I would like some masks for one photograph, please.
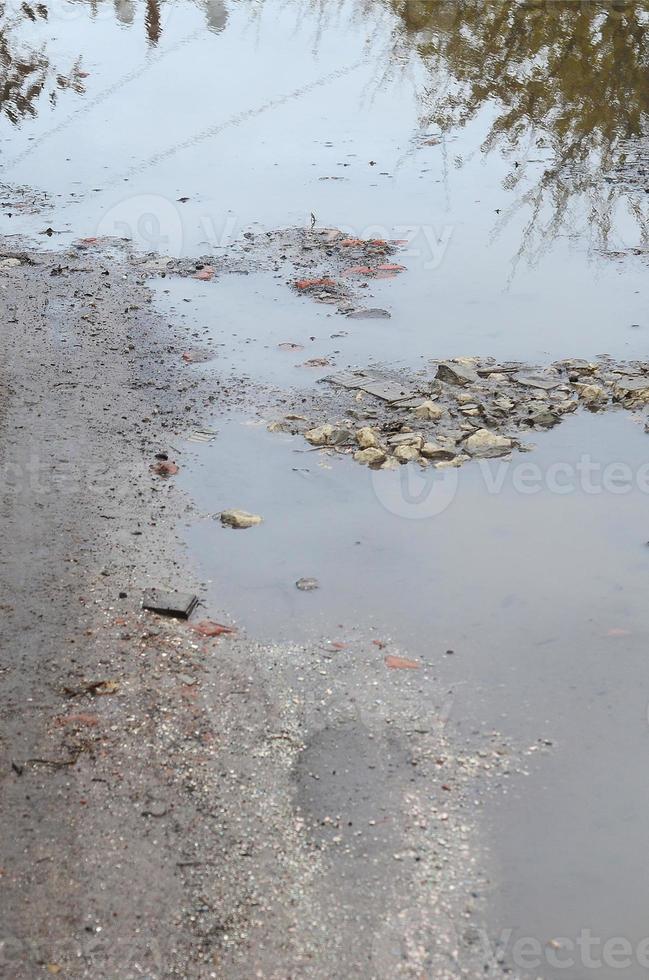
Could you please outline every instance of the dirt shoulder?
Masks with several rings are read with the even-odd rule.
[[[367,637],[346,654],[324,647],[259,646],[239,636],[205,640],[189,624],[141,611],[142,590],[152,585],[204,594],[175,532],[181,518],[191,512],[191,501],[149,467],[184,434],[208,423],[218,385],[207,368],[179,386],[177,365],[188,338],[155,315],[141,271],[108,255],[79,253],[24,255],[0,268],[5,351],[0,377],[3,556],[0,565],[0,601],[3,625],[0,819],[2,828],[2,975],[18,980],[50,974],[75,977],[372,977],[454,975],[461,954],[467,976],[482,976],[489,955],[478,939],[485,880],[469,806],[509,762],[501,745],[485,743],[479,755],[458,757],[447,743],[444,727],[445,693],[438,690],[433,669],[389,671]],[[219,613],[202,607],[192,621]]]
[[[110,261],[90,262],[82,254],[77,257],[36,256],[4,272],[0,286],[6,347],[2,375],[2,518],[4,541],[1,575],[4,634],[2,766],[3,892],[6,967],[12,977],[36,976],[60,966],[75,976],[121,975],[127,961],[145,962],[151,941],[177,934],[183,892],[175,861],[181,859],[181,840],[171,854],[162,844],[168,833],[156,817],[179,777],[169,755],[172,733],[165,716],[173,703],[176,738],[193,723],[194,701],[178,673],[194,674],[195,643],[187,644],[176,623],[147,618],[139,609],[143,585],[196,586],[178,567],[174,525],[183,501],[147,468],[181,418],[186,425],[196,416],[193,402],[169,395],[172,380],[165,371],[165,346],[143,287]],[[73,694],[98,680],[108,680],[112,695]],[[106,958],[106,974],[92,964],[92,949]]]

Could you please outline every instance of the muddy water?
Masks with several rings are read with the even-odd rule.
[[[361,236],[403,238],[404,275],[372,286],[373,304],[390,309],[390,321],[349,321],[295,296],[272,273],[209,282],[157,281],[159,308],[207,334],[217,353],[214,371],[275,387],[312,389],[320,375],[297,367],[306,356],[324,356],[340,367],[380,362],[420,367],[426,357],[479,354],[539,360],[607,352],[618,358],[646,355],[649,326],[646,267],[647,181],[632,162],[648,106],[646,4],[542,3],[251,2],[59,3],[5,22],[3,55],[9,80],[0,133],[4,179],[48,192],[51,206],[34,213],[3,206],[0,228],[58,248],[80,235],[130,236],[139,248],[186,256],[224,250],[244,232],[317,222]],[[532,454],[450,473],[368,473],[346,460],[321,458],[300,440],[267,433],[260,410],[216,420],[217,441],[191,451],[197,463],[184,479],[204,516],[184,529],[211,586],[214,606],[263,638],[332,638],[367,630],[436,665],[441,690],[452,692],[451,725],[460,733],[497,728],[533,748],[529,775],[491,803],[488,822],[502,877],[492,896],[493,926],[509,962],[533,977],[646,976],[649,895],[646,761],[649,748],[646,601],[649,573],[646,435],[627,415],[578,416],[539,438]],[[210,515],[232,505],[264,514],[264,525],[244,535],[223,531]],[[317,576],[321,590],[301,594],[292,585],[301,576]],[[305,345],[299,356],[276,349],[285,340]]]

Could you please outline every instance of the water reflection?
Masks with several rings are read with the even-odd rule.
[[[622,209],[631,216],[634,242],[649,244],[649,226],[642,174],[633,159],[647,132],[649,113],[649,62],[646,39],[649,22],[649,0],[606,2],[600,0],[295,0],[248,0],[236,9],[239,16],[261,22],[261,12],[290,11],[298,26],[311,19],[319,37],[361,24],[368,30],[368,49],[376,67],[377,86],[391,85],[391,71],[414,79],[422,130],[443,140],[484,119],[486,135],[446,144],[446,165],[461,167],[476,149],[486,155],[497,150],[509,164],[504,184],[509,199],[496,219],[495,232],[518,212],[524,218],[519,254],[535,259],[561,234],[572,234],[586,215],[593,244],[607,248]],[[55,104],[62,88],[84,93],[82,59],[63,67],[51,65],[45,44],[28,41],[56,13],[57,30],[65,32],[65,17],[78,10],[86,18],[110,17],[131,30],[141,30],[151,48],[182,25],[182,6],[161,0],[44,0],[40,3],[0,2],[0,112],[14,124],[35,114],[48,100]],[[228,0],[194,0],[209,31],[222,32],[228,21]]]
[[[82,94],[85,90],[83,82],[85,74],[81,67],[82,56],[64,70],[52,64],[45,43],[36,45],[25,37],[23,28],[32,24],[37,25],[48,21],[55,5],[44,2],[34,3],[13,3],[0,1],[0,114],[15,124],[38,113],[40,100],[46,96],[50,104],[55,106],[60,90],[70,89]],[[162,0],[143,0],[145,34],[149,45],[156,46],[163,35]],[[227,0],[196,0],[196,5],[203,10],[207,29],[217,33],[224,30],[228,20]],[[114,17],[123,25],[130,26],[136,22],[139,0],[113,0]],[[93,19],[110,7],[109,0],[67,0],[67,5],[73,9],[76,5]]]
[[[569,0],[510,0],[506,2],[389,0],[400,21],[393,56],[401,59],[414,49],[426,69],[426,82],[419,93],[422,127],[446,133],[466,126],[488,106],[492,113],[488,132],[480,149],[485,153],[497,148],[512,162],[504,186],[515,194],[509,213],[523,207],[528,208],[528,221],[520,251],[537,255],[558,233],[572,228],[571,200],[577,195],[587,195],[590,222],[598,245],[606,247],[615,209],[623,195],[616,176],[625,169],[629,151],[647,133],[649,102],[649,61],[646,37],[649,17],[649,2],[576,2]],[[641,198],[624,197],[644,242],[647,238],[647,211]],[[539,179],[539,159],[544,162]]]
[[[163,34],[163,12],[165,7],[171,8],[172,4],[161,0],[112,0],[112,5],[116,19],[122,24],[129,26],[135,24],[138,7],[142,6],[144,10],[144,23],[147,39],[151,45],[156,45]],[[195,4],[204,11],[206,27],[211,31],[218,33],[224,29],[228,20],[228,12],[226,0],[195,0]],[[111,6],[111,0],[67,0],[68,3],[87,9],[94,18]]]
[[[48,20],[48,7],[41,3],[31,5],[24,2],[16,13],[8,11],[6,4],[0,4],[0,113],[16,125],[22,118],[36,115],[38,103],[47,86],[51,85],[49,100],[51,104],[56,104],[59,90],[72,89],[80,93],[84,91],[80,58],[65,72],[53,70],[43,46],[35,47],[22,43],[17,34],[24,20],[34,23]]]

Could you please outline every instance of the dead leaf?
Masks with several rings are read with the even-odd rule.
[[[70,725],[96,727],[99,723],[99,718],[95,715],[82,713],[56,718],[56,723],[61,726],[66,726]]]
[[[340,244],[343,247],[355,247],[360,246],[364,244],[362,239],[354,238],[349,238],[341,241]]]
[[[390,278],[405,270],[405,266],[392,263],[388,263],[379,265],[375,273],[377,278]]]
[[[214,271],[213,267],[209,266],[205,266],[199,270],[195,273],[193,277],[199,280],[204,281],[208,281],[212,279],[214,275]]]
[[[47,969],[50,974],[59,974],[63,968],[59,964],[53,963],[47,963]]]
[[[237,632],[235,628],[227,626],[211,620],[204,620],[190,626],[192,630],[205,637],[214,637],[226,634],[233,634]]]
[[[299,290],[306,290],[318,287],[335,287],[336,283],[333,279],[326,277],[310,279],[303,279],[295,281],[294,285]]]
[[[387,655],[384,659],[386,666],[391,669],[418,669],[420,665],[418,662],[397,656]]]
[[[79,240],[81,244],[86,245],[94,245],[100,240],[96,237],[91,237],[86,237]]]
[[[630,631],[626,629],[622,628],[612,628],[607,631],[607,636],[612,637],[621,637],[631,635]]]
[[[179,468],[175,462],[171,461],[161,461],[151,465],[150,470],[155,474],[165,478],[178,473],[179,472]]]
[[[372,644],[377,646],[380,650],[384,648],[386,644],[384,642],[377,639],[373,639],[375,640],[372,640]]]
[[[347,276],[352,275],[359,275],[370,276],[374,275],[374,270],[368,266],[356,265],[349,268],[345,270],[343,274]]]

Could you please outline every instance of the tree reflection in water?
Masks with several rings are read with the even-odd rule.
[[[641,166],[637,166],[634,155],[645,153],[649,103],[649,59],[646,38],[649,21],[649,0],[419,0],[261,0],[244,8],[252,19],[279,2],[293,10],[301,22],[308,7],[320,32],[328,21],[340,27],[343,9],[354,21],[375,27],[385,11],[394,21],[393,39],[386,51],[383,31],[370,29],[368,44],[377,67],[377,84],[389,84],[389,72],[406,71],[415,61],[423,67],[425,80],[417,92],[422,127],[450,135],[485,113],[490,127],[480,149],[485,153],[498,149],[511,163],[503,186],[511,193],[511,203],[499,219],[498,229],[518,211],[525,215],[520,253],[536,259],[558,234],[570,233],[586,211],[593,242],[598,247],[607,248],[618,209],[628,209],[643,245],[648,245],[649,232]],[[54,104],[61,89],[84,90],[80,58],[64,73],[50,65],[45,47],[32,47],[18,35],[22,25],[48,20],[48,0],[36,3],[0,0],[0,112],[14,124],[34,114],[45,93]],[[132,25],[141,9],[148,44],[157,45],[165,29],[161,0],[55,0],[92,17],[110,9],[121,24]],[[196,0],[210,31],[221,32],[227,23],[227,0]],[[459,168],[465,161],[460,154],[453,161]]]
[[[393,57],[403,59],[405,53],[415,50],[425,68],[426,82],[419,94],[422,126],[448,133],[467,124],[488,106],[491,111],[489,132],[480,149],[486,153],[497,148],[512,161],[504,186],[515,192],[514,201],[501,223],[522,207],[528,215],[520,252],[534,258],[559,234],[571,231],[576,217],[570,205],[578,199],[586,203],[594,244],[606,248],[616,209],[624,202],[635,221],[643,243],[647,245],[648,223],[644,192],[641,170],[628,168],[629,156],[643,149],[649,116],[649,53],[647,43],[649,2],[576,2],[572,0],[439,0],[386,0],[399,18]],[[545,162],[540,179],[534,162],[540,155]]]
[[[78,92],[84,92],[82,80],[84,76],[78,58],[66,74],[57,72],[52,68],[43,46],[35,48],[21,42],[16,35],[24,20],[35,22],[48,20],[48,7],[42,3],[32,4],[24,3],[14,12],[7,10],[7,4],[0,2],[0,113],[16,125],[22,118],[36,115],[38,102],[47,85],[52,85],[49,97],[51,103],[56,104],[58,91],[70,88]]]
[[[86,76],[81,67],[81,55],[65,73],[51,64],[44,44],[36,46],[21,35],[21,28],[49,20],[50,6],[47,2],[34,3],[0,0],[0,114],[14,124],[37,114],[41,98],[47,93],[51,105],[56,104],[59,92],[64,89],[71,89],[79,93],[85,92],[83,80]],[[146,37],[151,46],[157,45],[162,35],[161,0],[142,0]],[[207,29],[218,33],[225,28],[228,17],[226,0],[196,0],[197,5],[203,10]],[[123,25],[133,25],[139,0],[113,0],[114,16]],[[109,0],[67,0],[71,8],[75,6],[92,17],[109,7]]]

